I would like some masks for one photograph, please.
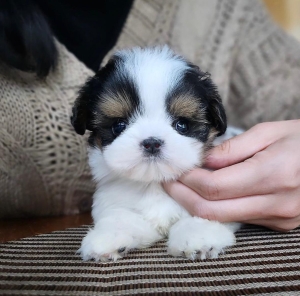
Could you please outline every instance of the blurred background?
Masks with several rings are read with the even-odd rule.
[[[275,21],[279,24],[289,33],[300,41],[300,0],[264,0],[265,3],[271,15]]]

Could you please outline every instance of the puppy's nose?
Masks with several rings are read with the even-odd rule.
[[[161,147],[163,143],[163,141],[159,139],[152,137],[149,138],[144,140],[143,139],[142,143],[141,143],[145,151],[150,154],[157,154],[160,150]]]

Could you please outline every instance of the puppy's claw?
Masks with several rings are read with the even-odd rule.
[[[118,249],[118,253],[122,253],[126,251],[126,247],[123,247]]]

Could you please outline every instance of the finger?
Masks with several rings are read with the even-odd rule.
[[[271,174],[270,167],[266,165],[262,166],[259,159],[251,159],[244,162],[240,163],[221,169],[214,171],[210,171],[203,169],[196,169],[183,175],[179,179],[179,181],[189,187],[208,200],[213,200],[230,199],[245,196],[268,194],[272,189],[270,188],[269,179]],[[261,184],[258,187],[257,184]]]
[[[213,217],[213,213],[211,212],[209,206],[205,205],[208,201],[199,196],[196,192],[187,187],[181,183],[177,181],[173,182],[164,183],[163,186],[166,192],[177,202],[182,206],[193,216],[200,216],[198,217],[209,216],[211,220],[217,220]],[[205,208],[209,210],[207,213],[204,212]],[[199,209],[200,209],[204,210],[200,213]]]
[[[254,220],[244,221],[245,223],[250,224],[258,225],[266,227],[276,231],[285,232],[292,230],[300,226],[300,218],[298,217],[293,219],[281,218],[276,218],[262,219]]]
[[[233,200],[228,200],[221,202],[211,202],[207,201],[185,186],[177,182],[166,185],[167,192],[180,204],[187,209],[190,214],[194,216],[198,216],[210,220],[214,220],[222,222],[240,222],[257,225],[264,226],[273,230],[284,232],[294,229],[300,226],[300,217],[292,218],[282,218],[278,217],[278,210],[276,206],[278,204],[273,196],[260,196],[246,197]]]
[[[171,196],[189,212],[193,216],[198,216],[210,220],[214,220],[222,222],[242,222],[266,219],[271,218],[273,211],[273,201],[269,204],[272,197],[263,195],[239,198],[230,200],[213,201],[209,201],[201,197],[194,191],[179,182],[168,183],[163,185],[168,194]]]
[[[204,163],[205,167],[213,169],[217,169],[225,167],[245,160],[251,157],[258,152],[264,149],[278,139],[281,135],[280,130],[284,130],[285,123],[267,123],[259,124],[244,133],[232,138],[217,146],[209,151]]]

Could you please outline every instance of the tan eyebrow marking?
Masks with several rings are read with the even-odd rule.
[[[108,95],[110,94],[106,94],[105,97],[102,97],[99,103],[99,107],[105,116],[113,118],[125,118],[129,116],[133,111],[134,107],[130,99],[125,95],[126,94],[122,95],[118,93],[116,94],[111,94],[111,96]]]
[[[193,118],[199,121],[205,122],[205,111],[204,109],[200,109],[199,103],[196,99],[191,96],[180,96],[172,98],[172,99],[170,103],[170,109],[169,109],[171,114],[177,117]]]

